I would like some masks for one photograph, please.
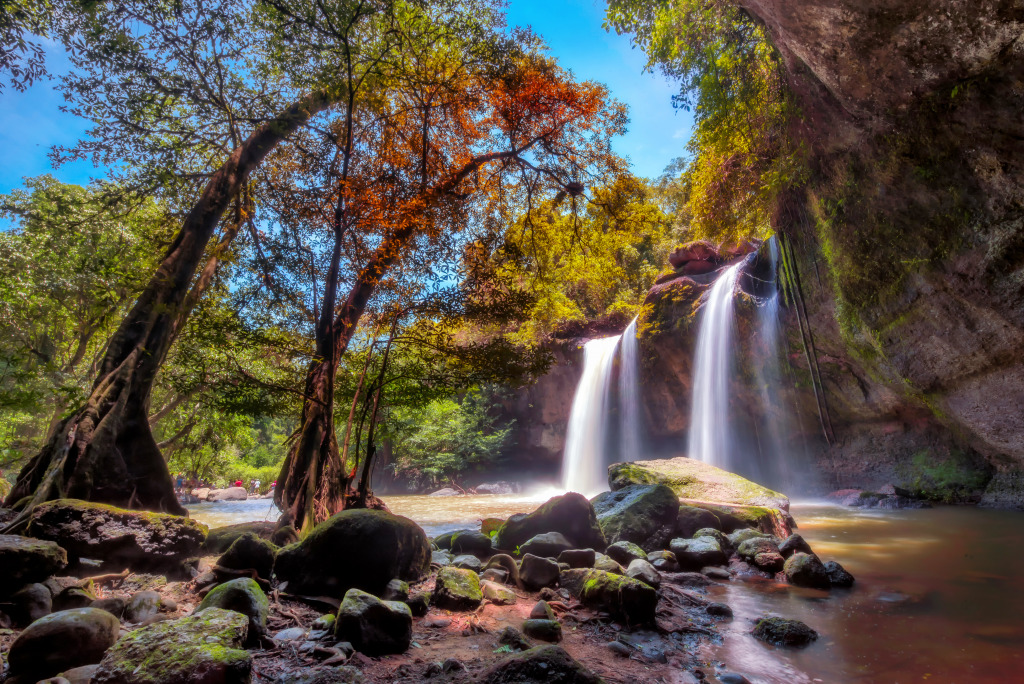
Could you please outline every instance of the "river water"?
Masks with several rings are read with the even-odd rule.
[[[734,608],[734,620],[721,623],[723,643],[705,645],[702,655],[748,677],[754,684],[934,682],[944,684],[992,682],[1024,682],[1024,523],[1023,514],[960,507],[905,511],[866,511],[819,504],[794,504],[792,510],[804,537],[823,560],[837,560],[858,579],[853,589],[828,592],[798,588],[772,581],[730,581],[710,587],[709,594]],[[385,497],[391,511],[414,519],[431,535],[480,524],[479,519],[532,511],[552,493],[537,496]],[[764,645],[748,635],[753,619],[767,613],[803,620],[820,633],[820,640],[798,652]],[[189,505],[195,519],[214,526],[277,517],[268,500]]]

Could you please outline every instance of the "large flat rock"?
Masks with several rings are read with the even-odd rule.
[[[679,456],[678,458],[618,463],[609,467],[609,483],[612,491],[639,484],[664,484],[671,488],[679,498],[702,502],[774,508],[788,513],[790,505],[788,497],[737,475],[694,459]]]

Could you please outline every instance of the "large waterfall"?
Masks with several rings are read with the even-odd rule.
[[[642,446],[640,409],[639,356],[637,333],[637,318],[634,318],[622,335],[620,349],[619,394],[620,420],[620,460],[631,461],[640,459]]]
[[[733,294],[742,260],[726,269],[718,278],[708,293],[701,318],[693,368],[694,372],[689,450],[689,456],[727,470],[733,471],[731,447],[729,436],[729,388],[733,357]]]
[[[591,496],[607,489],[604,451],[606,440],[606,426],[610,395],[610,383],[616,351],[621,336],[590,340],[584,346],[584,369],[575,394],[568,424],[562,474],[563,487],[568,491],[574,491]]]

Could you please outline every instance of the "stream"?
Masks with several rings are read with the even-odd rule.
[[[736,613],[732,621],[719,624],[724,643],[704,645],[701,654],[705,660],[725,662],[727,671],[742,673],[754,684],[917,682],[930,681],[944,684],[1021,681],[1024,664],[1024,591],[1024,517],[1018,513],[955,506],[903,511],[863,510],[813,503],[794,503],[792,509],[801,533],[823,560],[839,560],[858,580],[851,590],[818,591],[770,581],[735,580],[710,586],[708,597],[728,603]],[[554,492],[537,495],[433,497],[423,496],[385,497],[392,512],[412,518],[431,536],[460,528],[479,526],[479,519],[533,510]],[[820,633],[819,641],[800,651],[768,647],[748,635],[753,619],[768,613],[802,620]],[[195,519],[213,526],[277,517],[268,499],[242,502],[203,503],[188,507]]]

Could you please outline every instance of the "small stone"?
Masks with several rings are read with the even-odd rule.
[[[492,666],[482,674],[479,681],[495,683],[502,682],[530,683],[553,682],[579,684],[597,684],[603,680],[575,660],[562,648],[551,643],[508,656]]]
[[[435,589],[431,597],[431,603],[439,608],[457,611],[465,611],[472,610],[479,606],[483,598],[478,577],[474,571],[450,567],[446,567],[439,571],[436,578]]]
[[[313,630],[333,630],[336,618],[334,614],[324,614],[319,617],[312,623],[311,628]]]
[[[382,600],[395,601],[400,601],[405,602],[409,597],[409,584],[401,579],[395,578],[388,583],[381,597]]]
[[[547,602],[548,601],[541,600],[536,603],[531,610],[529,617],[532,619],[555,620],[556,616],[553,610]]]
[[[441,550],[433,550],[431,554],[430,564],[434,566],[444,567],[452,564],[453,559],[453,555],[447,551]]]
[[[727,553],[732,550],[732,545],[727,535],[718,529],[706,527],[696,531],[691,537],[695,539],[702,537],[710,537],[714,539],[718,542],[721,549]]]
[[[338,612],[335,633],[336,637],[350,642],[356,650],[367,655],[376,656],[401,653],[407,650],[411,642],[412,630],[412,615],[409,609],[404,603],[389,601],[382,601],[371,594],[357,589],[350,589],[346,593]]]
[[[614,654],[619,657],[628,658],[632,655],[632,649],[625,644],[619,641],[612,641],[607,644],[607,648]]]
[[[647,554],[641,547],[634,543],[627,541],[619,541],[607,547],[606,552],[607,556],[616,562],[623,566],[627,566],[635,559],[647,559]]]
[[[717,677],[721,684],[751,684],[750,680],[741,674],[735,673],[729,673],[727,672],[718,674]]]
[[[824,567],[830,581],[832,587],[845,588],[852,587],[855,581],[854,576],[847,571],[836,561],[829,561],[824,563]]]
[[[571,549],[562,552],[558,555],[557,559],[559,563],[566,563],[571,568],[589,568],[593,567],[596,559],[596,552],[592,549]]]
[[[523,559],[520,570],[520,578],[526,588],[534,590],[538,590],[543,587],[553,586],[557,582],[559,575],[559,568],[557,563],[547,558],[539,557],[532,554],[526,554]]]
[[[515,593],[503,585],[485,580],[480,583],[484,599],[496,605],[514,605],[517,601],[517,597]]]
[[[473,555],[468,554],[464,554],[455,557],[451,563],[454,567],[473,571],[477,573],[481,571],[482,565],[480,559]]]
[[[501,568],[488,568],[482,572],[480,576],[482,580],[485,580],[495,582],[500,584],[504,584],[508,578],[508,572]]]
[[[421,617],[427,614],[430,603],[430,592],[421,592],[409,597],[405,602],[414,617]]]
[[[452,618],[442,617],[439,616],[426,619],[420,623],[423,627],[440,629],[450,626],[452,622]]]
[[[654,588],[658,588],[661,583],[661,576],[651,563],[643,559],[634,559],[626,570],[626,576],[642,581]]]
[[[274,564],[277,552],[276,546],[250,532],[238,537],[218,560],[217,565],[226,568],[238,570],[255,570],[258,576],[265,580],[269,580]]]
[[[757,530],[750,528],[742,528],[727,535],[729,541],[733,548],[737,549],[743,542],[753,538],[770,538],[770,536]]]
[[[732,576],[728,569],[722,567],[710,566],[701,569],[701,574],[712,579],[721,580],[730,580]]]
[[[161,598],[159,593],[152,591],[143,591],[135,594],[129,599],[125,606],[124,613],[124,618],[127,622],[137,624],[141,623],[159,612]]]
[[[531,648],[531,645],[519,630],[511,626],[507,626],[498,634],[498,646],[508,646],[514,650],[519,651],[523,651]]]
[[[729,618],[733,617],[733,611],[729,605],[723,603],[711,602],[705,608],[705,612],[709,615],[716,617],[722,617]]]
[[[301,627],[293,627],[291,628],[285,629],[278,632],[273,636],[274,640],[279,641],[294,641],[302,639],[306,636],[306,630]]]
[[[780,553],[769,552],[767,553],[759,553],[754,556],[752,560],[753,564],[760,569],[770,573],[776,573],[783,569],[785,560]]]
[[[802,647],[806,646],[818,638],[818,633],[801,621],[772,616],[764,618],[758,621],[751,633],[755,638],[778,646],[797,647]]]
[[[523,622],[522,631],[526,636],[552,643],[559,643],[562,639],[562,631],[560,623],[556,620],[550,619],[528,619]]]
[[[675,556],[671,551],[661,550],[652,552],[647,555],[647,559],[655,569],[661,572],[677,572],[680,568]]]

